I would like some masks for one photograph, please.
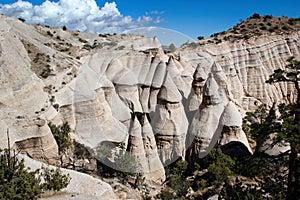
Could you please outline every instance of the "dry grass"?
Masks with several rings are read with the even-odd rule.
[[[40,51],[40,49],[33,44],[25,40],[22,40],[22,42],[31,60],[31,70],[37,74],[40,77],[45,79],[46,78],[51,74],[51,65],[50,67],[51,60],[50,56]]]

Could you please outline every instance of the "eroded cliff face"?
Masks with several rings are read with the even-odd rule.
[[[288,57],[293,56],[300,59],[300,33],[296,32],[286,35],[278,35],[262,36],[234,42],[224,42],[216,45],[195,43],[184,46],[173,53],[165,54],[157,38],[149,38],[133,35],[100,36],[91,34],[74,33],[57,29],[29,26],[15,20],[0,16],[0,73],[1,81],[0,90],[1,148],[6,147],[7,141],[6,132],[9,128],[11,145],[35,158],[55,161],[57,154],[57,145],[47,125],[48,121],[57,124],[67,121],[73,130],[72,137],[94,150],[105,143],[112,143],[118,148],[121,144],[138,159],[147,178],[161,183],[165,178],[163,166],[183,157],[192,162],[207,155],[213,147],[238,142],[244,146],[247,153],[251,153],[247,138],[241,128],[243,113],[253,110],[262,102],[270,105],[274,102],[293,101],[295,97],[294,90],[289,84],[283,83],[272,85],[264,84],[270,75],[276,68],[284,68]]]

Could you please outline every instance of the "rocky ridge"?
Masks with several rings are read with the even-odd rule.
[[[200,41],[184,46],[173,53],[165,53],[157,38],[147,38],[135,35],[101,35],[72,32],[38,26],[30,26],[16,20],[0,15],[0,110],[0,131],[1,135],[0,147],[5,148],[7,144],[6,132],[9,130],[11,142],[15,148],[33,158],[53,164],[57,162],[58,150],[57,145],[48,126],[48,122],[60,124],[66,121],[71,125],[73,138],[88,147],[95,150],[104,143],[112,143],[117,149],[122,143],[130,153],[137,157],[142,167],[141,170],[147,179],[161,183],[165,180],[164,166],[180,158],[185,158],[192,162],[207,155],[213,147],[238,142],[246,147],[245,153],[252,153],[247,138],[241,127],[244,112],[254,110],[261,102],[270,105],[274,102],[293,101],[295,96],[293,87],[286,83],[270,85],[264,83],[276,68],[284,68],[288,57],[293,56],[300,59],[300,32],[291,32],[290,34],[253,37],[247,40],[202,45]]]

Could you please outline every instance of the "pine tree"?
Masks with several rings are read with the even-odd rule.
[[[66,122],[61,125],[57,126],[54,124],[52,124],[51,122],[47,125],[49,126],[54,137],[57,143],[59,151],[59,154],[63,154],[69,148],[71,144],[70,136],[69,134],[71,130],[70,126],[69,126],[68,122]]]
[[[21,200],[37,199],[45,190],[53,190],[58,191],[65,187],[69,184],[70,179],[68,175],[61,174],[61,170],[49,170],[48,168],[44,168],[44,173],[39,169],[33,171],[25,167],[24,160],[19,160],[17,157],[18,154],[10,148],[9,132],[7,131],[8,144],[8,148],[4,150],[0,149],[0,199]],[[44,183],[41,183],[41,178],[44,178]]]
[[[169,46],[169,50],[172,52],[174,52],[176,49],[176,47],[172,42]]]
[[[268,83],[272,84],[280,82],[285,82],[293,84],[297,92],[296,101],[292,103],[279,105],[280,116],[279,120],[282,122],[280,130],[277,130],[278,132],[276,139],[275,137],[276,142],[286,141],[290,144],[289,162],[288,185],[287,194],[286,199],[298,199],[300,194],[300,185],[299,168],[300,138],[300,88],[299,83],[300,79],[300,61],[296,61],[294,57],[290,57],[287,61],[289,62],[285,69],[276,69],[267,82]]]

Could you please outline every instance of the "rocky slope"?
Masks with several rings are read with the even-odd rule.
[[[94,150],[108,143],[117,148],[123,144],[130,153],[138,158],[142,171],[147,179],[160,182],[165,180],[164,166],[179,158],[185,158],[191,162],[206,155],[215,145],[225,145],[236,141],[245,146],[244,153],[252,153],[245,134],[241,128],[244,111],[254,110],[261,102],[270,105],[274,102],[294,101],[294,89],[288,84],[268,85],[264,83],[276,68],[284,68],[288,57],[293,56],[300,59],[300,32],[292,32],[288,34],[263,35],[246,40],[228,41],[217,44],[204,44],[200,41],[186,45],[174,52],[166,54],[157,38],[147,38],[135,35],[100,35],[66,31],[38,26],[30,26],[16,20],[0,15],[0,119],[1,148],[8,146],[6,133],[9,129],[10,141],[15,148],[34,158],[55,164],[57,161],[58,149],[47,123],[61,124],[66,121],[71,125],[73,138]]]

